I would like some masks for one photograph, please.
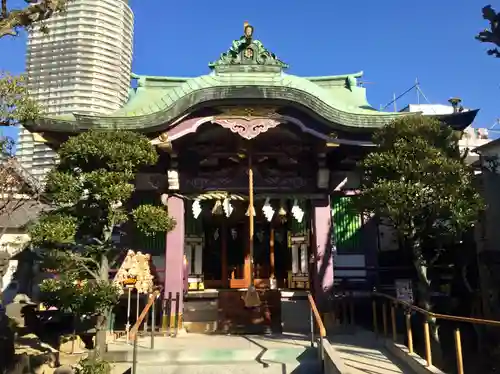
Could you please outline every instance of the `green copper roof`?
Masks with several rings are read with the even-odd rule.
[[[35,126],[29,127],[55,131],[71,131],[92,128],[102,129],[117,128],[143,130],[157,128],[164,125],[187,112],[195,105],[207,103],[214,100],[233,99],[277,99],[295,103],[313,111],[333,125],[361,128],[376,128],[385,125],[396,117],[408,114],[380,112],[371,107],[367,101],[365,89],[356,85],[356,80],[361,74],[354,74],[341,76],[304,78],[283,73],[262,73],[233,72],[229,73],[214,73],[194,78],[177,78],[138,76],[138,87],[125,106],[111,115],[104,116],[74,115],[73,117],[40,119]]]
[[[281,102],[285,105],[294,105],[315,113],[334,128],[360,128],[371,129],[381,127],[397,117],[409,114],[380,112],[371,107],[367,101],[365,88],[359,86],[356,80],[362,76],[362,72],[346,75],[315,77],[301,77],[284,73],[288,65],[277,58],[275,54],[266,49],[261,42],[253,38],[253,27],[245,23],[244,28],[244,35],[234,41],[228,51],[220,55],[219,59],[208,65],[213,70],[210,74],[192,78],[143,76],[133,74],[132,78],[137,80],[137,88],[131,91],[128,102],[124,107],[109,115],[92,116],[76,114],[72,116],[44,118],[25,125],[33,131],[51,131],[70,132],[91,129],[109,129],[116,128],[145,131],[155,131],[167,127],[170,122],[202,106],[208,106],[215,101],[219,105],[222,100],[230,100],[230,103],[270,99]]]

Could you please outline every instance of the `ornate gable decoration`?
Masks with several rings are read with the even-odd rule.
[[[252,139],[263,133],[267,132],[270,129],[277,127],[280,123],[280,116],[276,112],[276,108],[266,107],[252,108],[254,107],[224,107],[219,109],[223,112],[212,119],[212,122],[219,125],[248,140]]]
[[[244,24],[244,34],[238,40],[233,40],[231,48],[226,52],[221,54],[220,58],[216,61],[209,64],[209,67],[218,71],[280,71],[288,68],[288,65],[277,58],[275,54],[267,50],[260,41],[253,38],[254,27],[246,22]]]

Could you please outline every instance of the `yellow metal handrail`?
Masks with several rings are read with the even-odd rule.
[[[374,296],[387,300],[390,304],[392,337],[395,342],[397,338],[395,308],[398,304],[409,310],[414,311],[428,317],[424,322],[424,327],[425,353],[427,366],[432,366],[432,354],[430,341],[429,318],[460,322],[493,326],[500,326],[500,321],[457,316],[435,313],[416,306],[404,301],[389,295],[377,292],[373,292]],[[461,337],[459,328],[456,328],[454,332],[457,367],[457,374],[464,374]],[[413,347],[413,337],[409,312],[406,315],[406,329],[408,344],[408,350],[411,355],[414,352]],[[387,305],[385,302],[382,306],[382,315],[383,329],[384,336],[387,336]],[[378,334],[377,315],[377,304],[374,299],[372,303],[374,331]]]
[[[320,315],[317,308],[315,301],[311,294],[308,294],[308,298],[310,306],[311,309],[316,323],[319,329],[319,333],[321,338],[327,337],[326,336],[326,330]]]
[[[426,315],[432,318],[448,320],[460,322],[474,323],[478,324],[494,326],[500,326],[500,321],[492,320],[480,319],[469,317],[465,317],[442,314],[431,312],[399,299],[389,295],[377,292],[374,292],[373,295],[381,297],[393,301],[393,302],[404,306],[419,313]]]

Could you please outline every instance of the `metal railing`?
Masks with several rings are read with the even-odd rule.
[[[412,327],[412,314],[416,313],[423,316],[422,328],[423,336],[423,354],[427,367],[433,366],[430,323],[438,320],[486,326],[500,327],[500,321],[435,313],[424,309],[390,295],[374,291],[369,293],[368,298],[361,296],[356,297],[354,291],[345,291],[336,294],[331,301],[329,317],[325,321],[328,327],[341,325],[346,326],[361,325],[366,327],[371,326],[375,335],[390,339],[395,342],[399,342],[399,338],[402,334],[406,339],[405,343],[409,354],[414,354],[414,324]],[[464,374],[464,361],[460,326],[455,326],[453,330],[454,346],[456,361],[456,374]],[[371,304],[372,313],[370,321],[359,317],[370,317],[363,308],[356,307],[361,300],[363,306],[370,308],[368,304],[364,304],[364,300]],[[404,323],[399,324],[398,313],[404,313]],[[355,322],[355,311],[357,317],[364,320]]]
[[[155,291],[150,295],[147,303],[140,314],[137,320],[131,329],[129,335],[130,339],[133,341],[132,364],[132,374],[137,374],[138,337],[139,333],[139,329],[151,309],[150,349],[155,349],[156,319],[156,313],[155,309],[156,301],[160,295],[160,291]],[[165,336],[176,337],[182,322],[179,313],[180,292],[177,292],[175,298],[172,297],[172,292],[169,292],[163,301],[162,314],[161,318],[162,322],[162,329]],[[172,302],[175,301],[175,315],[172,314]]]
[[[326,329],[317,308],[316,304],[312,295],[308,292],[308,298],[310,310],[310,339],[311,347],[314,347],[315,337],[315,326],[317,326],[319,335],[318,340],[318,354],[322,372],[324,372],[325,365],[324,364],[324,349],[323,345],[326,338]]]
[[[384,336],[388,338],[388,310],[390,310],[390,319],[392,340],[396,342],[398,335],[396,320],[396,314],[398,307],[403,309],[405,316],[405,322],[408,353],[414,353],[413,340],[413,334],[411,320],[411,312],[419,313],[424,316],[423,327],[423,331],[426,363],[428,367],[433,366],[430,329],[429,322],[433,320],[445,320],[466,323],[494,326],[500,326],[500,321],[480,319],[468,317],[464,317],[435,313],[431,312],[389,295],[377,292],[373,292],[374,298],[372,302],[373,324],[374,333],[379,334],[378,328],[379,328],[377,316],[378,307],[377,299],[381,300],[382,326]],[[458,374],[464,374],[464,369],[460,328],[456,327],[454,330],[454,335],[456,359],[456,368]]]

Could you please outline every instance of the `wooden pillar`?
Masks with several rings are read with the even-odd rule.
[[[224,221],[221,226],[222,231],[221,234],[221,253],[222,259],[221,273],[222,271],[221,277],[222,283],[224,288],[228,288],[229,286],[227,256],[227,239],[228,241],[227,232],[227,227]]]
[[[249,287],[251,285],[252,277],[251,273],[253,269],[252,270],[250,255],[250,250],[249,246],[245,246],[246,251],[245,252],[244,265],[243,272],[243,276],[245,283],[245,287]]]
[[[245,268],[249,268],[250,277],[246,279],[247,287],[254,286],[254,234],[255,213],[254,205],[253,174],[252,155],[250,151],[248,154],[248,171],[249,193],[249,233],[248,260],[245,261]]]
[[[271,227],[270,230],[270,278],[275,278],[275,231],[273,227]]]

